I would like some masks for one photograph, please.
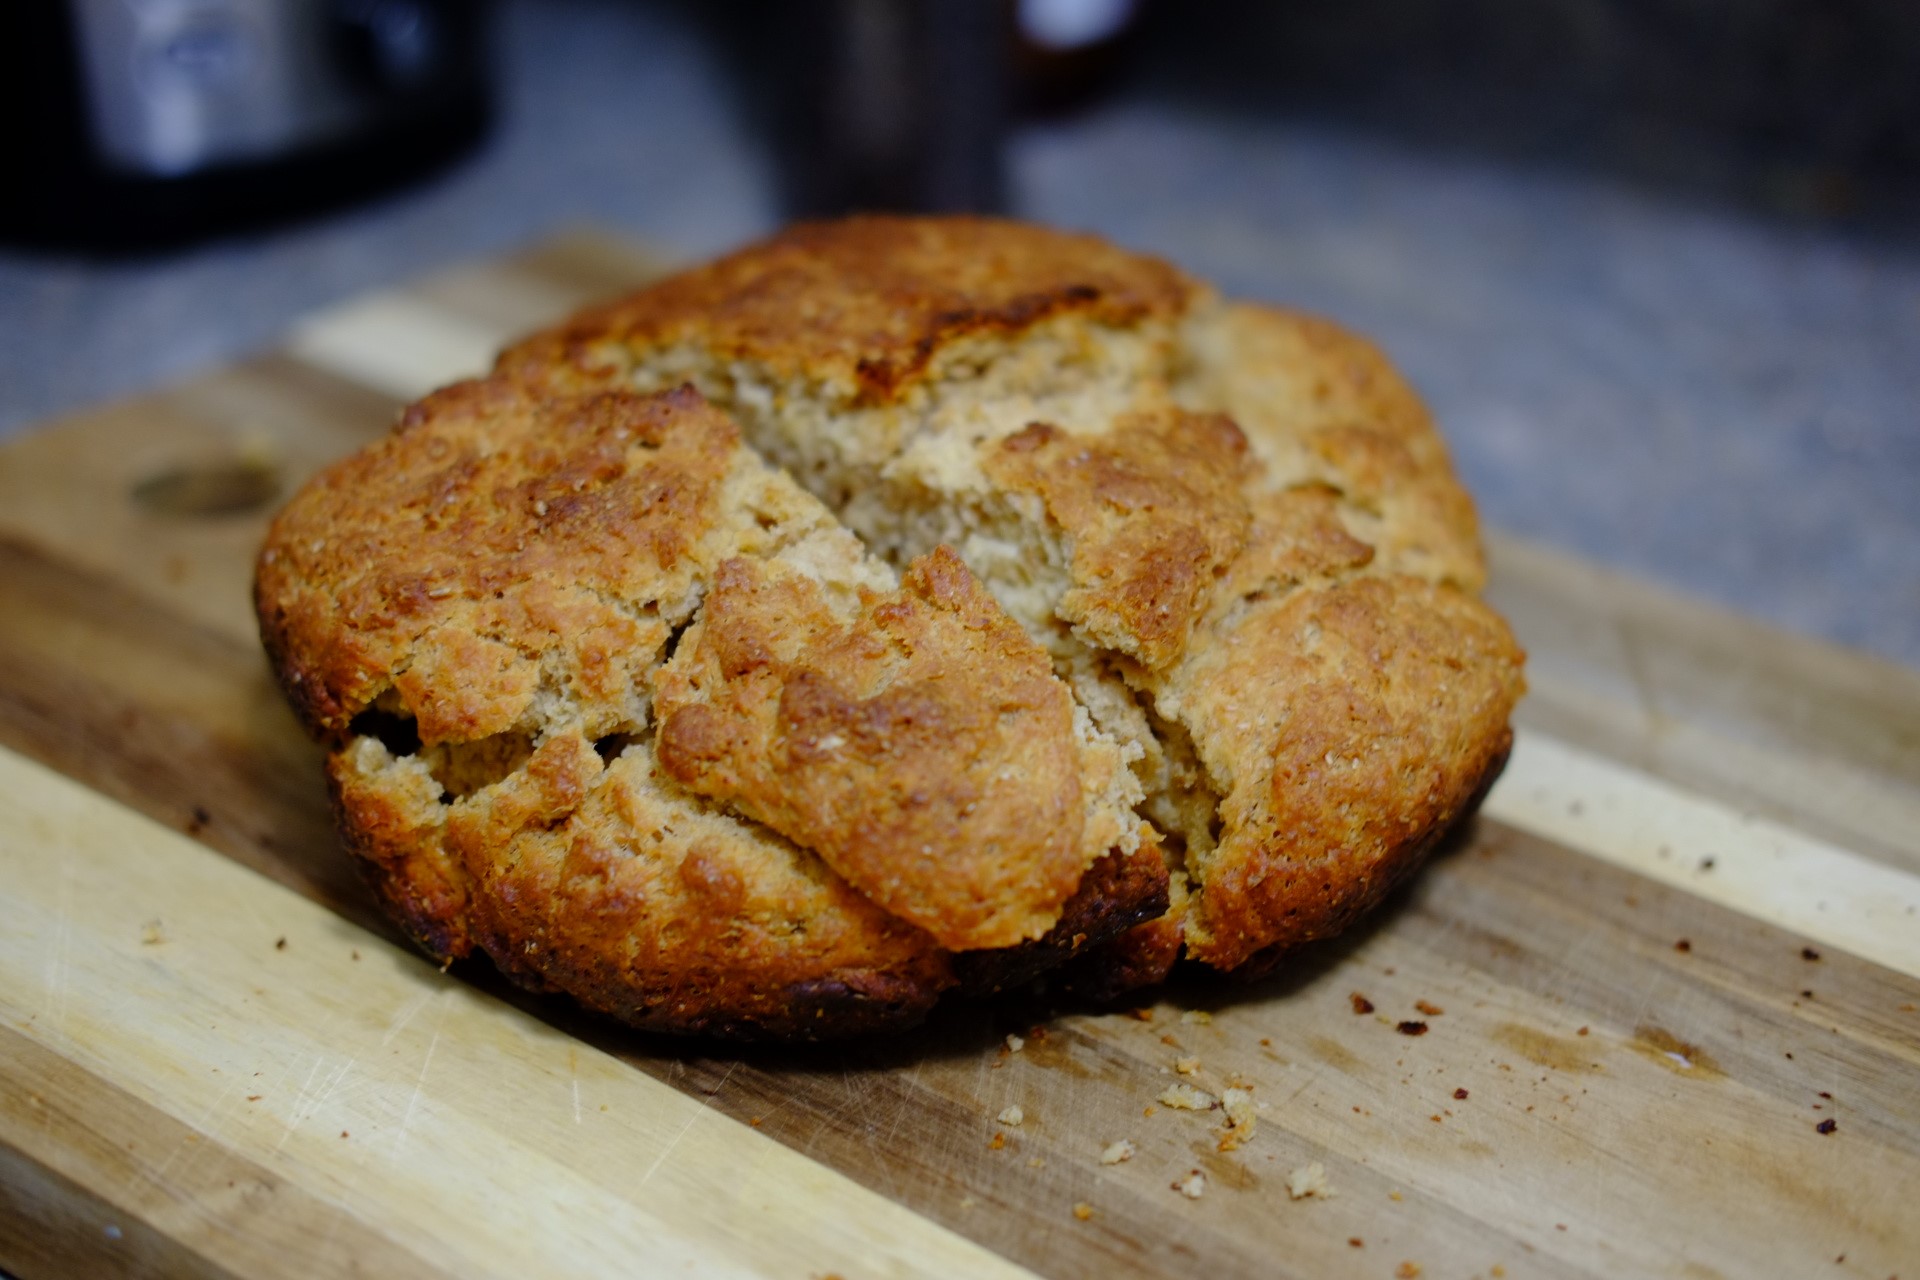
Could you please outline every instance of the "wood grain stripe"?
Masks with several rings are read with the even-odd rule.
[[[1483,811],[1503,822],[1800,935],[1845,950],[1909,976],[1920,977],[1920,876],[1836,847],[1769,820],[1740,811],[1537,732],[1521,732],[1505,775],[1488,797]]]
[[[89,1183],[170,1240],[192,1235],[141,1199],[141,1179],[182,1185],[202,1161],[240,1162],[297,1182],[326,1209],[371,1226],[385,1242],[459,1274],[529,1277],[680,1272],[740,1276],[809,1274],[1022,1276],[1029,1274],[609,1056],[551,1030],[293,894],[11,752],[0,753],[0,1028],[65,1061],[69,1078],[85,1075],[187,1126],[177,1147],[146,1168],[97,1164]],[[258,1274],[227,1232],[193,1242],[212,1262]],[[382,1258],[360,1255],[352,1231],[318,1242],[336,1264],[379,1270]],[[166,1018],[125,1016],[164,1008]]]

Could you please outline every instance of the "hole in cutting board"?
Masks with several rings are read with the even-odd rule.
[[[130,493],[135,502],[150,511],[169,516],[214,517],[242,514],[264,508],[279,496],[282,484],[278,467],[270,460],[257,456],[241,456],[225,459],[197,462],[165,469],[136,483]]]

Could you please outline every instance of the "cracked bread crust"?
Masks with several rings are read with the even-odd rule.
[[[388,443],[318,479],[274,525],[258,574],[262,634],[291,701],[336,754],[330,767],[343,828],[390,911],[438,956],[483,949],[520,982],[555,987],[641,1025],[734,1034],[821,1035],[911,1022],[947,987],[992,991],[1064,962],[1068,986],[1108,996],[1162,977],[1180,955],[1249,974],[1368,910],[1474,807],[1506,756],[1523,658],[1503,623],[1475,597],[1484,574],[1473,515],[1425,409],[1374,347],[1321,320],[1221,300],[1171,267],[1084,238],[986,219],[863,219],[803,226],[516,344],[488,379],[429,396]],[[686,844],[681,830],[722,823],[719,852]]]
[[[1042,651],[1005,613],[952,552],[942,548],[909,564],[899,593],[855,620],[835,617],[812,578],[739,559],[721,565],[698,622],[658,677],[661,761],[673,779],[821,851],[835,869],[879,905],[957,951],[1011,946],[1037,938],[1053,924],[1088,866],[1079,746],[1073,730],[1073,704]],[[1093,841],[1102,852],[1122,839],[1117,825]]]
[[[912,219],[867,217],[794,226],[778,236],[673,278],[632,297],[595,308],[507,350],[500,368],[538,379],[570,375],[593,383],[611,369],[623,370],[632,351],[671,349],[692,341],[715,362],[748,362],[778,377],[815,383],[844,404],[871,404],[905,399],[963,339],[1020,335],[1048,318],[1070,315],[1091,323],[1119,327],[1182,315],[1200,287],[1165,262],[1126,253],[1092,236],[1074,236],[987,218]]]

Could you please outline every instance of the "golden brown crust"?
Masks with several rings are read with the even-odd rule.
[[[831,222],[800,224],[753,246],[667,280],[633,297],[584,312],[564,325],[509,348],[499,367],[539,379],[562,373],[596,382],[633,351],[696,343],[716,362],[748,361],[780,378],[798,377],[830,387],[849,404],[898,400],[944,347],[966,336],[1019,333],[1046,319],[1071,313],[1096,323],[1125,327],[1152,315],[1170,319],[1186,309],[1195,285],[1166,263],[1123,252],[1097,239],[988,218],[917,219],[860,217]]]
[[[1088,864],[1081,842],[1082,791],[1069,693],[1053,675],[1046,654],[1005,613],[952,552],[942,548],[908,565],[898,594],[862,602],[855,618],[836,618],[818,583],[801,573],[743,560],[722,564],[702,616],[658,678],[661,761],[671,776],[692,790],[733,806],[812,849],[875,902],[957,950],[1013,946],[1050,929]]]
[[[643,744],[604,765],[588,740],[575,735],[550,739],[486,806],[459,806],[448,822],[447,842],[473,877],[473,931],[499,968],[526,985],[564,990],[594,1008],[646,1028],[712,1034],[826,1038],[917,1022],[953,979],[948,958],[927,935],[876,907],[805,852],[767,831],[748,828],[662,782]]]
[[[1040,422],[1000,441],[984,465],[988,475],[1010,491],[1040,496],[1051,519],[1073,542],[1072,585],[1058,603],[1057,614],[1102,648],[1113,649],[1157,671],[1180,658],[1215,579],[1236,559],[1245,542],[1248,513],[1242,487],[1246,472],[1246,439],[1237,426],[1224,416],[1165,412],[1137,416],[1096,437],[1084,438]]]
[[[1206,768],[1222,789],[1220,842],[1194,868],[1203,888],[1189,913],[1186,930],[1188,953],[1221,968],[1232,968],[1266,947],[1295,945],[1336,931],[1385,893],[1438,832],[1452,826],[1508,744],[1507,714],[1519,693],[1521,656],[1504,626],[1481,602],[1456,590],[1406,578],[1361,577],[1250,605],[1185,675],[1181,708]]]
[[[452,385],[409,409],[393,435],[320,474],[276,517],[257,567],[256,596],[265,644],[288,697],[316,736],[338,745],[355,717],[391,687],[425,743],[477,740],[524,724],[541,685],[562,686],[603,721],[592,733],[637,714],[631,695],[670,631],[667,615],[693,587],[693,551],[715,524],[721,483],[740,448],[737,427],[688,391],[650,398],[617,391],[567,398],[548,397],[502,379]]]
[[[1169,266],[1084,238],[994,220],[865,218],[800,227],[515,345],[488,378],[444,389],[411,408],[392,437],[321,475],[274,522],[255,580],[262,637],[289,701],[324,742],[341,830],[388,911],[438,958],[484,951],[507,974],[647,1027],[737,1035],[824,1036],[908,1024],[949,987],[991,991],[1060,965],[1068,986],[1105,998],[1164,977],[1181,954],[1246,974],[1369,908],[1474,806],[1506,754],[1523,658],[1503,623],[1473,596],[1484,576],[1475,519],[1424,406],[1373,346],[1323,320],[1219,300]],[[840,516],[903,574],[865,555]]]

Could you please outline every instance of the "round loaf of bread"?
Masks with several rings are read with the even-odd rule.
[[[1473,514],[1423,406],[1373,347],[1321,320],[1227,301],[1165,264],[1083,237],[993,220],[865,218],[801,226],[518,343],[488,377],[443,389],[408,409],[393,434],[315,477],[279,515],[259,558],[255,596],[264,642],[287,698],[323,743],[340,830],[387,911],[440,960],[482,952],[513,979],[648,1028],[729,1035],[830,1036],[911,1024],[950,988],[988,992],[1058,966],[1075,987],[1108,995],[1163,978],[1179,956],[1245,974],[1346,925],[1382,897],[1476,802],[1505,760],[1523,660],[1506,626],[1476,596],[1484,575]]]

